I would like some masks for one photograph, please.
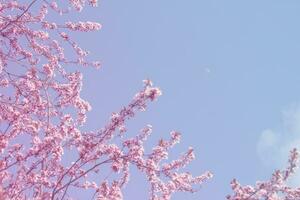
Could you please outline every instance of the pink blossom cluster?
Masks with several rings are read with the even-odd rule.
[[[98,30],[102,27],[101,26],[99,23],[91,22],[87,21],[89,22],[79,22],[75,23],[71,22],[66,22],[66,27],[70,29],[70,30],[79,31],[85,31],[83,32],[92,31]]]
[[[126,121],[136,115],[137,111],[144,111],[148,103],[155,100],[162,94],[160,89],[153,86],[150,80],[145,80],[143,89],[135,95],[132,101],[118,112],[113,113],[104,127],[93,131],[83,131],[83,127],[87,119],[87,113],[91,108],[90,104],[81,97],[82,81],[82,74],[78,71],[72,70],[72,66],[90,66],[99,67],[99,61],[91,61],[87,60],[88,52],[82,49],[77,42],[72,39],[71,32],[75,30],[80,32],[95,31],[101,28],[101,24],[94,22],[58,22],[49,20],[47,14],[51,13],[66,16],[74,8],[80,12],[87,3],[94,7],[98,4],[96,0],[70,0],[68,5],[60,5],[61,1],[36,0],[28,1],[9,0],[0,2],[0,152],[0,199],[12,199],[16,200],[31,199],[39,200],[50,199],[71,199],[76,195],[69,192],[74,188],[81,191],[94,190],[93,198],[100,200],[118,200],[123,199],[123,189],[130,179],[130,166],[134,166],[146,176],[150,185],[149,192],[149,200],[168,200],[174,192],[180,191],[195,192],[196,186],[201,184],[212,176],[209,171],[195,177],[190,173],[180,171],[195,158],[192,148],[175,160],[168,161],[169,149],[181,141],[179,132],[172,131],[169,141],[161,139],[149,152],[144,149],[144,143],[153,130],[150,124],[134,137],[127,135]],[[75,156],[73,162],[68,162],[67,154]],[[103,177],[105,169],[110,171],[104,179],[98,177]]]

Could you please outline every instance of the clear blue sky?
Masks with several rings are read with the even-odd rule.
[[[154,132],[148,146],[161,137],[167,137],[170,130],[178,130],[183,134],[182,142],[174,151],[175,155],[191,146],[195,148],[197,159],[187,168],[195,174],[199,174],[209,169],[215,174],[214,178],[202,187],[199,193],[174,195],[174,200],[222,200],[230,191],[229,183],[235,176],[242,184],[253,184],[256,180],[269,178],[274,167],[280,166],[285,159],[287,149],[300,137],[296,127],[300,124],[300,110],[298,104],[300,100],[299,86],[300,80],[300,25],[300,2],[295,0],[281,1],[277,0],[253,1],[227,0],[190,0],[186,1],[172,0],[154,0],[150,1],[132,0],[119,1],[115,0],[102,0],[98,8],[81,13],[83,18],[97,20],[104,26],[100,32],[84,35],[79,35],[82,46],[90,50],[93,58],[99,58],[102,63],[102,70],[87,69],[84,80],[83,95],[91,104],[93,108],[89,115],[88,128],[98,128],[104,125],[112,111],[118,111],[121,106],[127,104],[135,93],[141,88],[143,79],[149,78],[163,90],[163,96],[156,102],[151,104],[147,112],[138,114],[129,124],[129,134],[134,134],[148,123],[153,125]],[[146,199],[147,188],[140,174],[133,173],[132,181],[126,189],[125,199],[136,200]]]

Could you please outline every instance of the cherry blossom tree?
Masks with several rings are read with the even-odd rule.
[[[86,114],[91,108],[88,102],[81,98],[80,93],[82,85],[82,74],[72,66],[94,67],[99,69],[100,65],[98,61],[88,61],[88,51],[82,49],[76,41],[72,39],[72,32],[87,32],[99,30],[102,26],[96,22],[51,21],[49,15],[67,16],[73,12],[79,12],[86,6],[97,7],[97,0],[71,0],[67,2],[52,0],[34,0],[30,2],[11,0],[0,0],[0,7],[0,114],[0,152],[0,199],[28,199],[71,199],[75,195],[69,192],[71,188],[84,191],[89,189],[94,191],[93,199],[104,200],[117,200],[122,199],[122,189],[128,183],[130,175],[129,167],[134,166],[145,175],[149,183],[149,200],[170,199],[172,194],[177,191],[196,192],[195,185],[201,184],[212,176],[209,171],[195,177],[188,172],[178,171],[194,159],[193,148],[189,149],[176,160],[168,161],[168,150],[180,141],[180,133],[172,131],[168,140],[162,139],[148,152],[144,151],[143,143],[151,133],[152,126],[148,125],[138,134],[132,138],[126,136],[126,121],[135,116],[136,112],[145,110],[148,103],[157,99],[161,94],[160,88],[153,87],[151,80],[145,80],[143,88],[135,95],[130,103],[119,111],[112,113],[107,124],[102,128],[92,131],[81,131],[86,119]],[[78,157],[70,163],[63,163],[65,152],[70,152]],[[92,182],[89,178],[103,175],[101,169],[105,167],[111,169],[106,178],[100,178]]]
[[[138,111],[145,111],[148,103],[154,101],[162,94],[159,88],[153,86],[151,80],[144,80],[144,87],[135,95],[130,103],[111,115],[106,126],[93,131],[83,131],[87,113],[91,108],[88,102],[81,98],[82,75],[75,67],[79,66],[100,68],[100,62],[88,60],[88,51],[82,49],[76,41],[72,39],[72,32],[87,32],[100,30],[101,26],[98,22],[84,21],[51,21],[49,15],[67,16],[73,12],[79,12],[85,7],[97,7],[97,0],[71,0],[67,2],[55,0],[33,0],[27,2],[18,0],[0,0],[0,152],[0,200],[10,199],[19,200],[27,199],[44,200],[72,199],[75,195],[69,191],[74,188],[83,192],[93,190],[92,199],[105,200],[118,200],[123,199],[122,191],[130,179],[130,166],[134,166],[145,175],[150,186],[149,191],[149,200],[169,200],[174,192],[180,191],[187,192],[197,192],[197,186],[213,176],[210,172],[205,172],[198,176],[194,176],[188,172],[184,172],[183,168],[195,158],[191,147],[176,160],[168,161],[168,152],[174,145],[180,142],[180,133],[172,131],[169,139],[162,139],[149,151],[144,150],[144,143],[151,134],[152,130],[151,125],[147,125],[136,136],[131,138],[127,135],[126,121],[134,117]],[[232,195],[227,196],[227,200],[259,200],[263,199],[272,200],[295,200],[300,199],[300,188],[294,189],[286,185],[287,178],[296,170],[298,154],[295,148],[291,153],[288,169],[281,171],[276,171],[270,181],[259,182],[254,186],[242,186],[234,179],[231,184],[233,191]],[[64,162],[66,151],[77,157],[71,163]],[[103,168],[109,169],[107,175],[103,179]]]

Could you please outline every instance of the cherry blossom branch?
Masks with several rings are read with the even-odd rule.
[[[234,195],[228,195],[227,198],[229,200],[248,200],[267,199],[271,200],[290,199],[300,199],[300,194],[299,192],[300,188],[290,189],[292,188],[288,187],[286,182],[291,175],[295,172],[299,158],[299,152],[295,149],[290,150],[290,157],[288,161],[288,166],[285,170],[281,171],[277,170],[272,174],[271,180],[263,182],[257,182],[256,186],[248,186],[242,187],[235,179],[231,182],[231,186],[234,192]]]
[[[28,11],[34,4],[35,2],[36,4],[37,0],[33,0],[27,7],[20,15],[18,15],[16,19],[12,21],[9,21],[9,23],[0,29],[1,34],[3,34],[2,32],[10,25],[14,23],[18,22],[19,19],[27,12],[28,12]]]

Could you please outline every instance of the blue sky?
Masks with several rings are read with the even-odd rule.
[[[100,32],[84,35],[78,35],[82,46],[90,50],[92,58],[99,58],[102,63],[102,70],[87,69],[84,75],[83,97],[91,102],[93,109],[88,116],[88,128],[93,129],[103,126],[112,112],[127,104],[135,93],[141,88],[143,79],[149,78],[162,89],[163,95],[158,101],[151,104],[147,112],[138,114],[136,118],[129,122],[129,134],[133,135],[147,124],[152,124],[154,128],[153,136],[148,143],[149,148],[159,137],[167,137],[170,130],[178,130],[183,134],[182,143],[174,149],[174,155],[185,150],[190,146],[194,146],[197,159],[187,168],[195,174],[200,174],[209,169],[215,174],[214,178],[202,187],[198,194],[175,194],[174,200],[224,199],[230,192],[229,182],[235,177],[243,184],[253,184],[257,180],[268,179],[274,168],[284,165],[289,147],[299,146],[300,102],[299,84],[300,80],[300,30],[299,26],[300,12],[300,2],[295,0],[284,1],[270,0],[261,1],[215,0],[206,1],[198,0],[181,1],[177,0],[160,0],[144,1],[132,0],[122,1],[112,0],[106,1],[102,0],[97,9],[89,9],[81,13],[81,18],[99,21],[104,26]],[[126,189],[125,199],[146,199],[147,188],[142,177],[134,172],[133,180]]]

